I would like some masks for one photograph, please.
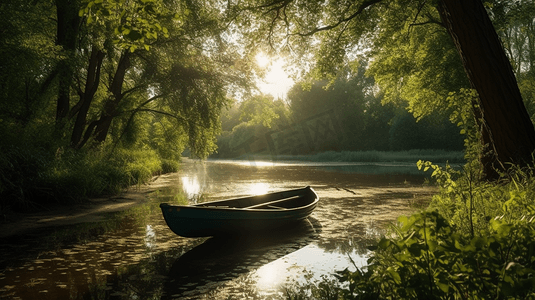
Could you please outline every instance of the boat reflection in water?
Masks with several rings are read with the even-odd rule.
[[[293,224],[292,226],[264,232],[258,232],[231,237],[213,237],[182,255],[173,264],[167,277],[167,281],[164,285],[164,295],[170,298],[183,297],[196,297],[240,277],[246,278],[248,273],[304,247],[316,240],[321,231],[321,224],[315,219],[310,217]]]

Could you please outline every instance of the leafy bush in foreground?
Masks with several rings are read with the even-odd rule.
[[[535,232],[534,218],[511,223],[498,219],[490,221],[492,232],[487,235],[468,238],[459,233],[436,210],[401,218],[402,225],[399,229],[397,238],[384,238],[380,240],[365,270],[357,269],[354,273],[347,270],[338,273],[339,280],[349,283],[349,288],[343,292],[343,299],[524,299],[535,296]]]
[[[337,292],[327,298],[321,297],[319,292],[312,295],[314,299],[535,299],[535,203],[535,178],[533,169],[518,169],[503,175],[501,181],[494,183],[479,181],[476,172],[468,166],[459,172],[447,166],[443,169],[428,162],[419,161],[418,166],[425,171],[431,169],[440,189],[428,210],[408,217],[401,217],[393,237],[383,237],[376,245],[366,267],[355,271],[344,270],[335,273],[341,284],[330,286],[328,290]],[[290,299],[299,299],[298,295],[291,295]],[[325,282],[313,286],[322,287]]]

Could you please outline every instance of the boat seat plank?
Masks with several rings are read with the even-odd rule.
[[[279,203],[285,202],[290,200],[295,199],[302,197],[302,195],[298,195],[296,196],[290,197],[267,202],[262,203],[253,205],[252,206],[244,207],[244,209],[254,209],[262,207],[268,206]]]
[[[266,206],[269,208],[284,210],[287,210],[287,208],[277,206],[271,205]]]

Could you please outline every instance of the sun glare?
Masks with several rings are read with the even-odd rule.
[[[287,278],[286,270],[285,265],[281,260],[276,260],[257,269],[255,273],[257,277],[256,288],[261,292],[265,292],[271,289],[281,286]]]
[[[263,68],[267,67],[271,60],[270,59],[270,58],[263,53],[260,53],[256,55],[255,59],[258,66]]]
[[[255,195],[260,195],[268,193],[269,189],[269,184],[261,182],[257,182],[257,183],[251,183],[248,189],[248,194]]]
[[[257,85],[261,92],[265,94],[271,94],[275,99],[280,98],[286,98],[286,95],[290,88],[293,86],[294,82],[288,75],[284,69],[284,65],[285,63],[283,59],[279,57],[271,58],[266,55],[262,53],[258,53],[255,57],[257,65],[263,68],[267,68],[267,72],[264,78],[259,80],[257,83]]]
[[[197,177],[193,177],[183,176],[185,177],[181,177],[182,188],[188,199],[189,200],[195,200],[196,197],[198,197],[201,191],[201,186]]]

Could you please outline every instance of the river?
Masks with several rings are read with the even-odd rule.
[[[368,255],[367,247],[400,215],[408,214],[427,202],[436,190],[424,184],[425,175],[417,170],[415,164],[379,164],[234,161],[217,160],[199,161],[186,159],[178,173],[162,175],[166,182],[165,186],[148,195],[149,200],[133,214],[106,232],[84,242],[34,249],[34,255],[15,255],[29,251],[28,247],[37,248],[31,242],[31,235],[17,242],[2,246],[5,267],[0,273],[0,298],[19,299],[282,299],[288,287],[328,278],[337,270],[365,266]],[[181,193],[192,203],[297,188],[311,185],[320,197],[319,206],[308,219],[291,228],[269,233],[224,239],[206,238],[184,238],[174,235],[165,224],[158,206],[162,202],[174,202]]]

